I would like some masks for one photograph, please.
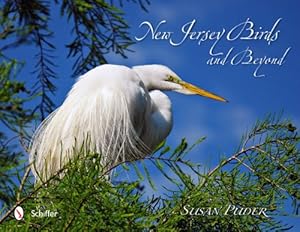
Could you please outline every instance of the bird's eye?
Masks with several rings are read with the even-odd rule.
[[[172,81],[171,82],[174,80],[173,76],[168,75],[168,81]]]
[[[179,83],[180,80],[177,78],[173,76],[169,75],[168,76],[168,81],[175,83]]]

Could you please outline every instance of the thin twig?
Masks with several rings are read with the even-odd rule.
[[[278,185],[270,180],[270,179],[266,177],[261,175],[256,171],[244,162],[236,157],[235,158],[236,160],[248,169],[255,175],[264,179],[272,185],[273,185],[278,188],[285,192],[289,192],[288,191]]]
[[[260,152],[261,152],[268,155],[271,159],[277,163],[281,168],[288,172],[288,170],[285,166],[280,163],[280,161],[279,161],[270,154],[270,153],[259,148],[254,148],[257,150]]]
[[[20,200],[20,196],[22,191],[25,184],[25,182],[29,174],[31,169],[30,165],[29,165],[26,170],[23,177],[18,191],[17,194],[16,198],[18,202]]]
[[[278,142],[276,141],[278,140],[272,140],[270,141],[264,142],[257,145],[253,145],[253,146],[247,148],[243,148],[238,152],[234,154],[226,160],[225,160],[218,165],[210,171],[207,175],[207,177],[210,177],[212,174],[225,165],[229,163],[237,157],[241,156],[241,155],[245,154],[249,151],[253,150],[257,150],[257,148],[259,148],[267,144],[274,143]]]
[[[212,175],[219,169],[225,165],[229,163],[233,160],[240,156],[241,155],[247,153],[249,151],[254,149],[256,147],[252,146],[246,149],[243,149],[237,153],[233,154],[232,156],[222,162],[210,171],[207,175],[207,177],[210,177]],[[257,145],[257,146],[261,146],[265,144],[259,144],[261,145]]]
[[[21,204],[26,200],[28,199],[37,192],[43,187],[45,186],[51,181],[55,178],[65,170],[65,167],[64,167],[58,171],[46,181],[44,182],[35,189],[25,197],[16,202],[3,216],[0,220],[0,224],[13,212],[15,208]]]
[[[76,217],[75,215],[76,215],[75,213],[69,221],[68,221],[63,230],[63,231],[67,231],[70,227],[71,225],[74,221]],[[88,197],[91,197],[89,196],[87,197],[85,197],[81,202],[78,208],[78,211],[80,211],[80,210],[83,206],[84,202],[86,201]]]

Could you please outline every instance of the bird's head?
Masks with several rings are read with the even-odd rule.
[[[190,95],[198,95],[216,100],[220,101],[227,102],[227,100],[215,94],[196,86],[184,81],[174,72],[169,68],[163,65],[152,64],[154,65],[148,65],[134,66],[133,69],[139,76],[143,82],[145,86],[149,91],[157,89],[158,90],[166,90],[175,91],[183,94]]]

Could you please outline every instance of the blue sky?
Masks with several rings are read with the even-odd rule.
[[[198,46],[197,41],[187,40],[179,46],[174,47],[164,40],[152,40],[150,36],[132,46],[133,53],[127,53],[129,59],[124,59],[112,53],[107,56],[109,63],[121,64],[130,66],[155,63],[167,65],[183,79],[220,95],[229,100],[227,104],[206,99],[196,96],[186,96],[176,93],[167,93],[173,102],[174,124],[173,129],[167,141],[173,147],[180,143],[181,138],[186,137],[191,144],[203,135],[208,138],[190,153],[189,157],[192,161],[201,163],[206,168],[214,167],[219,160],[220,156],[232,154],[236,149],[244,132],[252,126],[258,118],[263,118],[268,114],[284,111],[284,116],[290,117],[299,128],[300,124],[299,90],[300,82],[299,76],[300,32],[297,25],[300,21],[299,11],[300,5],[299,1],[240,1],[236,0],[222,1],[204,1],[192,0],[188,1],[169,0],[165,1],[152,1],[148,9],[149,13],[139,10],[135,4],[125,4],[124,9],[126,19],[130,26],[130,33],[133,38],[142,36],[145,31],[145,27],[138,27],[143,21],[150,21],[155,27],[162,19],[167,21],[161,27],[161,31],[173,31],[174,41],[182,38],[181,26],[195,19],[194,31],[200,31],[204,30],[219,31],[224,28],[227,32],[236,25],[245,22],[249,17],[254,23],[254,27],[257,32],[261,26],[264,30],[270,30],[278,18],[282,19],[275,30],[280,30],[277,40],[268,45],[266,40],[243,40],[227,41],[224,37],[218,42],[218,51],[227,52],[232,46],[236,52],[245,50],[248,46],[253,52],[255,57],[269,56],[274,57],[281,56],[286,49],[291,47],[282,66],[272,65],[263,65],[259,71],[267,76],[259,78],[253,76],[256,65],[221,65],[210,66],[205,63],[210,58],[209,51],[214,41],[207,41]],[[55,81],[59,89],[53,98],[58,107],[61,104],[75,80],[71,78],[72,63],[66,56],[64,45],[70,37],[70,25],[60,19],[58,13],[53,13],[50,27],[57,32],[53,40],[58,49],[55,55],[59,66],[56,70],[59,74],[59,79]],[[30,78],[30,70],[34,62],[32,48],[26,47],[12,52],[12,55],[25,61],[27,65],[22,73],[23,80]],[[299,228],[295,219],[288,219]]]

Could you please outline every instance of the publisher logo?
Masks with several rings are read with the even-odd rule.
[[[17,206],[14,211],[14,216],[18,221],[22,219],[24,215],[24,211],[22,207],[21,206]]]
[[[41,206],[37,206],[35,210],[31,210],[31,216],[34,217],[40,217],[38,218],[47,217],[56,217],[58,216],[58,212],[56,210],[52,210],[54,211],[44,208],[46,207]]]

